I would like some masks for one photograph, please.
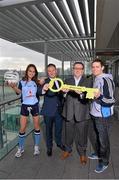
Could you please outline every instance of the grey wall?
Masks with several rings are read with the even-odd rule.
[[[96,48],[105,49],[106,47],[111,48],[115,48],[119,47],[119,25],[118,27],[119,19],[119,0],[97,0],[97,25],[96,29],[97,35],[97,39]]]

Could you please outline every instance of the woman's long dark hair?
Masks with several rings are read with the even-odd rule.
[[[29,64],[26,69],[25,74],[26,75],[22,78],[23,79],[21,80],[28,81],[28,71],[30,67],[33,67],[35,70],[35,76],[31,79],[34,81],[37,83],[38,83],[38,72],[36,66],[33,64]]]

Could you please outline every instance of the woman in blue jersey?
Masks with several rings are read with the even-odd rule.
[[[16,84],[12,83],[9,84],[14,90],[17,94],[21,94],[21,104],[22,102],[21,109],[20,128],[19,134],[18,145],[18,149],[15,155],[15,157],[21,157],[24,151],[24,146],[25,134],[27,123],[27,119],[29,115],[30,112],[33,118],[34,128],[34,149],[34,155],[38,155],[40,152],[39,148],[40,138],[40,134],[39,115],[39,110],[38,85],[37,87],[38,81],[38,72],[34,64],[29,64],[26,69],[25,74],[25,76],[19,82],[19,84],[17,88]]]

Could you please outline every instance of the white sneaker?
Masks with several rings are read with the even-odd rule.
[[[20,157],[21,157],[24,152],[24,149],[18,148],[17,153],[16,151],[15,157],[19,158]]]
[[[34,155],[39,155],[40,153],[39,146],[34,146]]]

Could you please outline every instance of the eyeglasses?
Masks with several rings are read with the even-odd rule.
[[[72,68],[75,70],[83,70],[83,68]]]

